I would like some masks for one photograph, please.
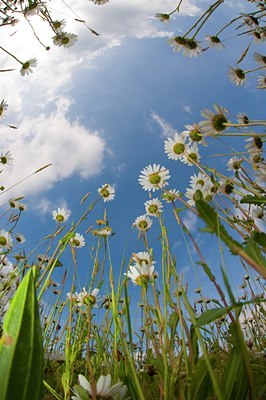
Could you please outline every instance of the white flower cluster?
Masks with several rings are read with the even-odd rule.
[[[129,269],[125,274],[126,276],[131,279],[134,284],[141,286],[145,286],[158,274],[154,272],[154,267],[155,261],[153,261],[149,252],[139,252],[132,255],[133,261],[134,261],[133,265],[129,265]]]
[[[110,374],[105,376],[101,375],[98,380],[96,386],[96,394],[97,398],[119,400],[125,400],[130,399],[126,396],[127,390],[127,386],[122,383],[123,382],[118,382],[111,386],[111,378]],[[72,400],[83,400],[86,398],[90,399],[93,394],[91,385],[83,375],[78,375],[79,385],[75,385],[73,390],[74,396],[72,396]]]
[[[92,292],[88,293],[84,287],[81,292],[77,293],[79,292],[71,293],[72,292],[67,293],[67,296],[69,300],[73,302],[78,306],[80,307],[84,305],[94,307],[98,307],[98,303],[101,299],[99,295],[98,296],[99,290],[98,288],[93,289]]]
[[[194,175],[190,177],[190,188],[187,189],[185,195],[189,200],[188,199],[188,203],[192,206],[194,206],[196,200],[200,200],[211,201],[215,192],[216,185],[215,187],[215,185],[207,174],[204,174],[200,172],[198,175],[194,174]]]

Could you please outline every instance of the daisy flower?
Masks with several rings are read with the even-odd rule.
[[[88,0],[90,1],[97,5],[103,5],[109,2],[109,0]]]
[[[182,36],[177,36],[169,39],[168,42],[173,49],[173,51],[178,52],[182,50],[183,50],[183,55],[186,56],[190,57],[194,56],[195,57],[200,54],[202,53],[202,49],[199,45],[197,41],[193,39],[181,37]]]
[[[237,122],[240,124],[249,124],[249,117],[244,113],[239,113],[235,116],[237,117]]]
[[[22,212],[23,211],[27,210],[28,208],[26,204],[18,202],[16,206],[17,209]]]
[[[244,24],[249,25],[247,26],[252,26],[257,27],[259,24],[258,19],[251,15],[247,14],[242,13],[244,14],[241,15],[245,18],[243,20]]]
[[[252,213],[253,217],[256,218],[260,219],[265,220],[265,212],[263,208],[259,206],[253,206]]]
[[[154,262],[151,260],[146,258],[143,260],[138,260],[141,262],[137,262],[133,265],[129,266],[129,270],[125,273],[126,276],[131,279],[134,284],[142,286],[146,286],[154,276]],[[136,259],[136,254],[135,257]]]
[[[99,291],[99,289],[97,288],[93,289],[91,293],[88,293],[84,287],[81,292],[76,295],[76,300],[79,306],[82,306],[83,304],[92,306],[93,307],[98,307],[97,303],[101,300],[100,296],[98,295]]]
[[[186,44],[186,40],[185,38],[180,36],[175,36],[177,37],[170,38],[168,41],[168,42],[173,49],[174,52],[180,52],[182,49],[183,51]]]
[[[185,196],[189,199],[188,202],[191,206],[195,206],[195,202],[198,200],[212,201],[212,194],[210,190],[208,189],[203,188],[201,189],[194,187],[196,188],[188,188],[186,191]]]
[[[17,234],[16,236],[15,234],[15,239],[17,242],[21,244],[25,242],[25,238],[23,234]]]
[[[66,25],[66,21],[64,19],[62,20],[56,20],[52,22],[52,26],[55,31],[59,31],[60,32],[64,29]]]
[[[74,237],[71,238],[69,242],[72,247],[80,248],[84,246],[85,246],[85,240],[83,236],[84,235],[82,235],[78,233],[77,232],[74,236]]]
[[[152,224],[152,220],[147,216],[146,215],[142,215],[138,217],[137,217],[132,225],[132,227],[136,227],[140,232],[145,232],[149,230]]]
[[[228,73],[229,78],[236,86],[240,86],[244,84],[246,79],[246,77],[245,73],[242,69],[238,68],[235,68],[229,67],[230,69]]]
[[[12,165],[13,159],[13,158],[10,152],[8,151],[4,153],[1,153],[0,156],[0,163],[4,165]]]
[[[226,116],[228,112],[226,109],[216,104],[214,105],[215,113],[207,109],[204,109],[201,113],[202,116],[206,118],[206,120],[204,120],[199,123],[200,129],[202,129],[205,134],[210,135],[220,133],[226,129],[228,128],[223,124],[228,123],[228,120]]]
[[[261,150],[253,150],[255,151],[250,151],[249,154],[249,159],[252,164],[257,164],[263,161],[264,159],[263,160],[263,155],[261,154],[263,154]]]
[[[262,150],[263,146],[263,143],[260,137],[256,136],[246,139],[246,143],[247,141],[248,143],[245,147],[248,151],[249,152],[253,152]]]
[[[185,47],[183,51],[183,55],[185,56],[192,57],[196,57],[200,54],[202,53],[202,49],[199,45],[199,42],[198,42],[193,39],[187,39],[187,42]]]
[[[189,125],[190,124],[186,125],[185,126],[186,130],[184,130],[181,134],[181,135],[189,138],[190,142],[194,142],[201,143],[205,145],[206,145],[206,141],[204,139],[204,134],[200,128],[201,127],[197,124]]]
[[[183,163],[188,165],[189,166],[193,166],[194,164],[199,162],[201,157],[200,156],[197,143],[195,142],[190,146],[188,147],[186,151],[181,160]]]
[[[145,251],[143,252],[133,253],[132,256],[133,261],[141,266],[145,264],[148,265],[154,265],[156,262],[152,260],[151,254],[149,252]]]
[[[24,15],[27,17],[35,15],[39,12],[43,11],[45,8],[43,4],[36,1],[33,2],[32,1],[30,5],[24,9]]]
[[[3,117],[4,111],[6,111],[8,107],[8,105],[3,99],[0,104],[0,117]]]
[[[52,215],[54,220],[59,223],[66,222],[68,219],[70,215],[70,211],[64,208],[58,208],[58,209],[53,211]]]
[[[264,40],[265,42],[265,34],[263,30],[257,29],[253,29],[255,30],[252,30],[247,34],[250,35],[253,37],[255,44],[261,44]]]
[[[256,183],[265,185],[264,184],[266,183],[266,164],[264,163],[253,164],[254,173],[256,177],[255,179]]]
[[[206,175],[200,172],[199,171],[198,175],[194,174],[194,175],[190,177],[190,184],[193,189],[198,188],[210,188],[212,185],[212,183],[209,177],[209,176]]]
[[[260,75],[262,76],[259,76],[257,81],[258,83],[257,88],[260,89],[266,89],[266,76],[264,75]]]
[[[96,233],[98,236],[105,237],[110,236],[112,233],[112,229],[110,227],[107,227],[100,229],[96,231]]]
[[[2,229],[1,231],[0,229],[0,248],[7,250],[12,248],[12,238],[9,232],[6,231]]]
[[[35,58],[33,58],[22,64],[22,69],[21,67],[20,72],[22,76],[29,75],[31,73],[33,73],[32,67],[36,67],[37,65],[37,59]]]
[[[158,198],[154,198],[154,199],[149,200],[144,203],[145,208],[146,212],[147,215],[154,216],[158,216],[162,211],[162,203]]]
[[[115,189],[109,184],[104,184],[97,190],[100,195],[103,199],[104,202],[110,201],[114,199],[115,195]]]
[[[263,56],[262,54],[255,52],[253,55],[254,58],[257,63],[262,66],[266,66],[266,56]]]
[[[61,32],[56,35],[57,36],[52,37],[54,45],[61,47],[62,45],[64,48],[68,48],[72,46],[77,42],[78,38],[78,36],[74,34],[65,32]]]
[[[161,22],[165,23],[169,23],[170,17],[168,14],[158,13],[156,15],[155,13],[155,18],[159,20]]]
[[[170,178],[169,171],[169,170],[164,167],[161,167],[160,165],[152,164],[154,165],[149,165],[142,170],[138,180],[144,190],[149,191],[154,191],[162,188],[167,185],[168,185],[168,182],[165,182]]]
[[[186,136],[181,134],[178,134],[178,132],[176,132],[173,139],[172,138],[168,138],[164,143],[164,149],[167,156],[170,159],[176,160],[180,160],[185,152],[188,148],[188,146],[186,143]]]
[[[77,302],[77,298],[78,294],[77,292],[73,293],[69,292],[66,294],[66,296],[69,300],[71,302]]]
[[[118,382],[111,387],[111,378],[110,374],[105,376],[101,375],[98,380],[96,386],[96,392],[97,398],[102,398],[118,400],[126,400],[127,386],[122,383],[123,382]],[[78,375],[79,385],[75,385],[73,390],[74,396],[72,396],[72,400],[83,400],[92,397],[92,393],[93,393],[91,385],[83,375]]]
[[[243,161],[243,159],[239,159],[238,157],[233,157],[228,161],[227,166],[228,168],[227,169],[228,171],[232,171],[234,172],[239,170],[241,166],[241,164]]]
[[[218,36],[213,36],[207,35],[206,38],[207,42],[208,40],[209,47],[213,48],[220,49],[224,48],[224,46]]]
[[[180,196],[180,192],[178,190],[174,189],[170,189],[169,191],[163,193],[161,197],[162,197],[162,199],[166,201],[168,203],[172,203],[176,198]]]

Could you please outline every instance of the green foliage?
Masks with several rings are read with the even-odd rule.
[[[36,400],[40,399],[42,378],[43,361],[42,338],[38,305],[35,292],[34,274],[31,269],[23,279],[10,305],[5,317],[3,325],[3,334],[0,343],[0,400],[12,400],[16,399],[23,400]]]
[[[244,197],[240,200],[240,203],[249,204],[259,205],[258,206],[266,205],[266,199],[265,197],[261,197],[249,195],[248,195]]]

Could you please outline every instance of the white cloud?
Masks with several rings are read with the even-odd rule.
[[[186,215],[183,219],[183,222],[187,229],[191,232],[196,231],[198,228],[198,218],[196,214],[191,211],[187,211]]]
[[[100,172],[102,166],[105,142],[98,132],[92,132],[82,125],[77,121],[70,122],[67,117],[69,100],[61,98],[57,105],[56,110],[49,113],[43,113],[33,118],[29,117],[25,117],[22,121],[18,130],[10,132],[9,128],[2,128],[2,141],[3,147],[11,152],[14,158],[14,164],[8,167],[8,170],[2,174],[2,184],[7,187],[11,186],[40,168],[47,164],[52,163],[52,166],[35,175],[18,187],[11,192],[12,196],[20,194],[22,189],[24,195],[34,192],[44,191],[50,189],[56,182],[69,177],[76,173],[82,178],[88,178]]]
[[[173,137],[176,131],[177,130],[173,128],[171,124],[161,117],[156,113],[153,110],[150,115],[153,120],[157,123],[160,128],[162,132],[162,136],[165,137]]]

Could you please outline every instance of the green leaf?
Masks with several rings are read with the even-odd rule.
[[[190,400],[206,400],[211,395],[213,390],[212,387],[212,383],[209,374],[205,359],[202,357],[198,362],[193,372],[191,377],[190,392]],[[213,368],[215,365],[215,359],[209,355],[210,361]]]
[[[240,203],[250,204],[263,205],[265,204],[266,206],[266,198],[262,197],[252,196],[253,195],[248,195],[244,197],[240,200]]]
[[[169,322],[169,326],[171,331],[170,338],[170,346],[172,346],[174,345],[176,330],[179,320],[179,316],[177,312],[175,311],[170,315]]]
[[[258,264],[262,266],[262,267],[266,269],[266,260],[261,253],[260,249],[259,248],[253,238],[250,238],[247,243],[247,244],[244,249],[247,254]]]
[[[20,284],[4,318],[3,329],[3,335],[0,341],[0,400],[38,400],[41,396],[42,373],[43,367],[43,356],[41,330],[38,305],[35,290],[33,270],[31,269],[25,276]]]
[[[265,251],[266,249],[266,234],[263,232],[254,232],[253,236],[252,237],[257,244],[261,246]]]
[[[208,265],[205,263],[198,261],[197,264],[202,266],[204,270],[204,271],[212,282],[213,280],[214,282],[215,278],[210,269]]]
[[[202,314],[196,319],[196,325],[197,327],[201,327],[210,323],[214,321],[223,317],[226,313],[232,309],[232,307],[220,307],[222,308],[217,308],[211,309],[206,311]]]
[[[215,210],[206,202],[202,200],[196,200],[196,207],[200,217],[205,222],[207,226],[204,230],[212,234],[216,234],[229,248],[231,250],[232,254],[237,255],[242,248],[241,244],[234,240],[228,233],[222,224],[220,223],[219,218]]]

